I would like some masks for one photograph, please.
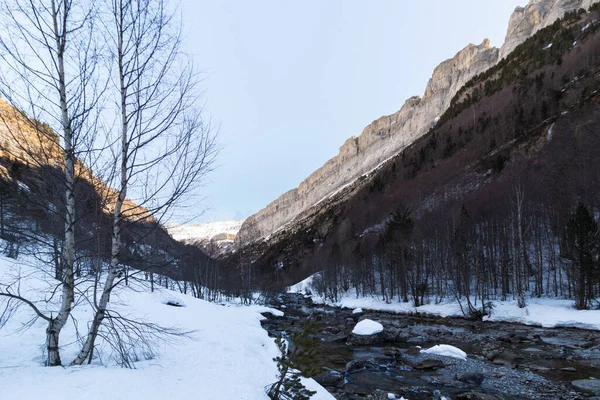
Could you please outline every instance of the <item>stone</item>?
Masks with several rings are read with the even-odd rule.
[[[575,380],[570,383],[579,391],[596,395],[600,395],[600,379],[583,379],[581,380]]]
[[[336,371],[328,370],[318,375],[313,378],[320,384],[325,387],[334,387],[339,385],[343,380],[343,375]]]
[[[499,398],[495,396],[487,394],[475,392],[466,392],[468,393],[463,393],[459,394],[453,399],[457,400],[499,400]]]
[[[361,362],[356,360],[352,360],[346,364],[346,368],[345,369],[348,374],[364,369],[365,367],[364,363]]]
[[[492,357],[492,362],[496,365],[502,365],[509,368],[515,368],[517,364],[518,357],[516,354],[510,353],[497,353]]]
[[[385,336],[384,331],[369,335],[359,335],[352,333],[348,336],[348,341],[346,342],[350,345],[368,346],[372,345],[379,344],[385,341]]]
[[[444,367],[444,363],[442,361],[435,359],[426,359],[413,366],[415,369],[424,370],[430,370],[442,368]]]
[[[470,373],[465,373],[457,376],[456,379],[461,382],[478,386],[480,386],[484,380],[484,375],[480,373],[474,372]]]
[[[378,389],[369,396],[366,398],[373,400],[389,400],[388,393],[379,389]]]

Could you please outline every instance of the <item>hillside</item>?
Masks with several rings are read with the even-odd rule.
[[[293,283],[317,271],[324,271],[321,290],[333,298],[351,288],[362,294],[377,293],[387,299],[411,300],[417,304],[442,298],[467,296],[466,301],[482,300],[520,297],[525,294],[576,298],[582,287],[597,288],[593,272],[582,272],[567,239],[576,217],[587,218],[584,210],[575,215],[579,202],[590,216],[599,206],[599,146],[597,133],[600,124],[599,67],[598,6],[587,12],[573,12],[535,34],[494,67],[475,77],[459,90],[433,129],[374,171],[363,176],[264,241],[244,247],[229,259],[232,264],[251,265],[274,284]],[[593,300],[595,294],[591,292],[583,298]]]
[[[566,13],[587,8],[596,1],[590,0],[532,0],[524,7],[517,7],[510,19],[504,44],[499,49],[491,46],[487,38],[478,45],[470,44],[461,50],[452,58],[441,63],[435,68],[422,96],[414,96],[406,100],[401,109],[394,114],[377,119],[366,127],[359,136],[352,136],[340,147],[338,155],[326,162],[322,167],[315,171],[295,188],[285,193],[245,221],[236,239],[236,246],[240,248],[253,242],[263,240],[293,222],[301,219],[304,213],[314,212],[321,202],[329,198],[353,183],[362,176],[369,173],[428,132],[438,119],[448,108],[459,89],[473,77],[497,64],[528,38]]]
[[[64,230],[64,189],[63,158],[57,135],[45,124],[29,117],[8,105],[4,100],[0,99],[0,238],[7,242],[8,253],[18,255],[21,249],[33,244],[44,246],[44,253],[54,254],[53,259],[58,262]],[[176,279],[192,279],[202,271],[214,267],[209,257],[196,246],[187,245],[172,238],[165,228],[151,218],[147,209],[126,198],[122,212],[126,219],[123,229],[123,260],[138,273],[156,273]],[[78,274],[87,273],[110,258],[110,249],[112,214],[117,192],[105,183],[97,172],[78,160],[76,167],[75,197],[77,214],[76,249],[79,259]]]

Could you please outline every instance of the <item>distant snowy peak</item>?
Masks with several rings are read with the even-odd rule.
[[[194,243],[213,242],[225,242],[234,240],[244,221],[242,220],[229,220],[227,221],[209,222],[205,223],[188,225],[178,225],[176,224],[167,226],[167,230],[175,240]]]

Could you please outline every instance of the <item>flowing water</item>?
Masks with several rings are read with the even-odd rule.
[[[316,305],[302,295],[287,294],[279,298],[285,306],[285,317],[275,317],[267,313],[263,325],[270,335],[288,334],[301,328],[303,320],[310,318],[316,322],[319,342],[317,354],[322,373],[314,378],[338,399],[370,399],[376,390],[382,391],[378,395],[390,393],[411,400],[434,399],[446,396],[452,399],[580,399],[592,397],[591,393],[579,393],[571,384],[573,380],[600,378],[600,332],[566,328],[554,329],[526,326],[520,324],[470,321],[464,319],[414,316],[368,311],[353,315],[352,310]],[[437,344],[449,344],[462,349],[470,356],[465,360],[421,353],[419,348],[427,348]],[[367,337],[358,337],[350,333],[355,324],[364,317],[380,322],[385,327],[382,333]]]

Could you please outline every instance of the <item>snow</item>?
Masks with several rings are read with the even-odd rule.
[[[85,398],[90,400],[103,399],[174,399],[195,398],[220,400],[237,399],[244,400],[269,399],[264,391],[265,387],[276,380],[277,368],[273,358],[278,355],[278,350],[273,340],[261,326],[262,312],[268,311],[281,316],[281,311],[259,306],[241,306],[237,304],[214,304],[166,289],[158,289],[152,294],[144,282],[131,282],[132,287],[116,288],[111,301],[112,309],[130,318],[147,321],[188,333],[187,337],[172,338],[156,343],[156,355],[148,360],[135,362],[135,369],[123,369],[112,358],[111,348],[100,339],[97,353],[100,357],[90,365],[63,368],[42,366],[45,322],[37,319],[28,330],[23,327],[34,317],[29,308],[21,307],[0,331],[0,376],[2,399],[66,399]],[[33,258],[20,257],[17,261],[0,256],[0,285],[5,284],[18,273],[22,277],[20,291],[30,296],[37,296],[38,305],[48,311],[56,305],[44,303],[44,296],[51,282],[43,272],[32,266]],[[67,365],[74,357],[78,349],[75,330],[75,319],[65,327],[61,336],[61,358]],[[73,313],[80,331],[84,331],[92,310],[88,304],[78,304]],[[312,399],[333,400],[332,396],[311,378],[303,381],[309,388],[319,392]],[[185,306],[173,307],[165,304],[171,300]]]
[[[373,335],[379,333],[383,331],[383,326],[379,323],[375,321],[368,319],[364,319],[356,324],[356,325],[352,331],[353,334],[364,336]]]
[[[237,235],[244,221],[242,220],[229,220],[227,221],[209,222],[200,224],[184,225],[169,225],[166,227],[168,231],[174,239],[179,241],[196,240],[202,241],[205,240],[209,240],[219,234]]]
[[[303,294],[310,293],[311,291],[311,286],[315,275],[312,275],[307,278],[288,288],[287,292],[290,293],[298,293]]]
[[[439,344],[441,345],[436,345],[428,349],[421,350],[422,353],[432,354],[460,359],[465,361],[468,355],[463,351],[457,347],[445,344]]]
[[[546,327],[572,327],[585,329],[600,330],[600,310],[575,310],[572,300],[554,299],[532,299],[527,300],[527,306],[522,309],[518,308],[516,301],[496,302],[491,315],[484,317],[484,320],[493,321],[508,321],[531,325]]]
[[[544,50],[548,49],[552,47],[553,43],[550,43],[544,47],[543,46],[543,50]]]
[[[363,313],[363,309],[359,307],[360,308],[356,308],[351,312],[354,314],[358,314]]]
[[[555,123],[553,123],[549,128],[547,132],[546,138],[549,143],[552,139],[552,136],[553,130]]]
[[[522,309],[518,307],[516,300],[498,301],[493,301],[493,307],[489,316],[485,316],[483,320],[492,321],[513,322],[528,325],[547,327],[573,327],[585,329],[600,330],[600,310],[578,310],[574,308],[574,301],[565,299],[531,297],[526,300],[527,306]],[[315,276],[313,275],[291,288],[302,287],[301,293],[312,292],[311,299],[316,303],[325,304],[344,308],[383,311],[407,314],[419,313],[444,317],[462,317],[463,314],[459,303],[453,299],[448,299],[437,304],[433,303],[415,307],[412,302],[400,302],[396,299],[391,302],[387,303],[377,296],[357,298],[353,291],[346,292],[338,302],[332,302],[317,295],[310,285]],[[480,307],[479,303],[474,305]]]
[[[388,393],[387,396],[389,400],[408,400],[403,397],[398,398],[394,393]]]

